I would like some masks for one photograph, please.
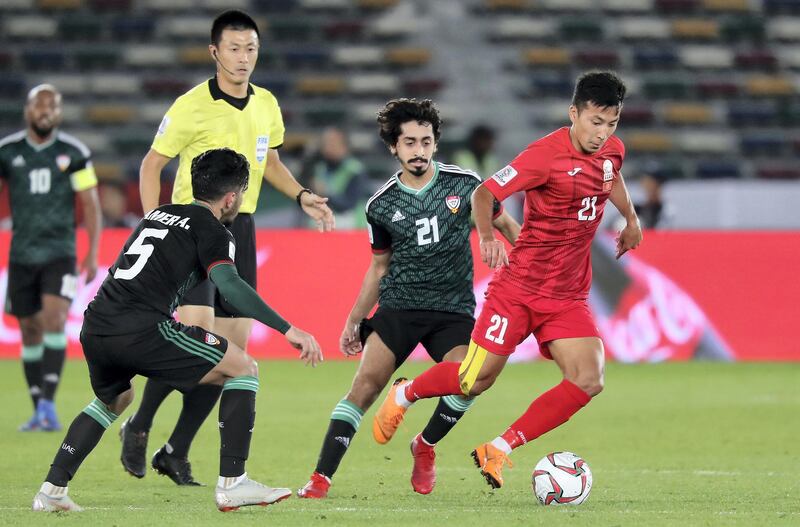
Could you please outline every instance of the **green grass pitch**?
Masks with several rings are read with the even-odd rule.
[[[15,430],[31,413],[19,362],[0,360],[0,396],[3,403],[0,439],[0,525],[236,525],[369,526],[456,525],[460,527],[496,525],[643,526],[674,525],[800,525],[800,364],[754,364],[680,363],[607,367],[606,391],[565,425],[516,451],[503,489],[490,491],[467,455],[476,444],[493,438],[518,416],[536,395],[559,381],[556,365],[545,363],[508,366],[497,383],[474,406],[438,448],[438,484],[430,496],[415,495],[410,488],[409,440],[423,427],[435,403],[429,400],[415,406],[390,445],[377,445],[370,436],[373,411],[369,411],[334,481],[329,500],[315,501],[293,498],[267,508],[256,507],[225,515],[217,512],[212,501],[219,444],[214,417],[204,424],[190,454],[196,478],[211,487],[182,489],[151,471],[142,481],[124,474],[119,463],[118,422],[113,425],[70,486],[71,497],[88,509],[85,513],[48,515],[30,512],[30,505],[64,433],[22,433]],[[274,486],[301,487],[312,472],[331,410],[347,390],[356,362],[328,362],[314,370],[296,362],[262,362],[256,426],[247,472],[256,479]],[[570,450],[584,457],[593,469],[594,487],[587,502],[577,507],[538,507],[530,488],[531,470],[539,458],[553,450]],[[66,425],[92,398],[84,362],[69,361],[58,396],[59,412]],[[165,441],[177,416],[180,397],[175,393],[164,405],[151,434],[149,454]],[[405,365],[401,373],[410,376],[422,371],[426,364]]]

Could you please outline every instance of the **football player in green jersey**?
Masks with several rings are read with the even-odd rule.
[[[76,262],[74,205],[76,194],[82,207],[85,224],[89,239],[89,249],[79,268],[89,283],[97,274],[97,256],[101,227],[101,216],[96,187],[97,183],[88,148],[75,138],[59,130],[62,119],[62,96],[54,86],[42,83],[29,91],[24,110],[27,128],[0,140],[0,181],[8,185],[13,224],[9,263],[8,287],[6,310],[17,318],[21,331],[23,368],[35,410],[33,417],[19,428],[23,431],[55,431],[61,428],[55,409],[54,398],[64,362],[67,341],[65,325],[71,301],[76,293],[78,281]]]
[[[297,492],[301,498],[325,498],[333,476],[360,424],[363,414],[373,403],[396,369],[400,367],[419,343],[435,361],[461,360],[465,357],[474,321],[473,262],[470,241],[471,194],[482,183],[479,174],[433,160],[440,134],[441,119],[435,106],[430,100],[399,99],[388,102],[378,115],[381,138],[400,164],[400,169],[367,202],[366,211],[373,257],[340,339],[340,350],[348,356],[364,353],[348,394],[334,408],[315,471],[306,485]],[[435,485],[434,447],[455,425],[473,402],[469,398],[451,396],[441,399],[427,426],[410,444],[414,464],[410,481],[415,492],[429,494]],[[494,224],[512,245],[519,234],[520,225],[496,203]],[[372,434],[381,443],[382,431],[375,427]],[[377,303],[378,309],[371,318],[365,319]]]

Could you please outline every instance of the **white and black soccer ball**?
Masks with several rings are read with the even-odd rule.
[[[570,452],[555,452],[547,455],[538,462],[532,475],[532,485],[534,494],[542,505],[559,505],[564,504],[577,505],[585,501],[589,495],[592,485],[592,474],[589,466],[584,459]]]

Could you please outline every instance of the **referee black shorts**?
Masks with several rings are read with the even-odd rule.
[[[367,338],[372,332],[376,332],[395,356],[395,367],[402,365],[418,344],[422,344],[431,358],[437,363],[442,361],[447,353],[456,347],[469,345],[471,334],[475,321],[473,317],[467,314],[425,310],[398,310],[379,306],[372,318],[362,320],[359,328],[362,345],[366,342]]]
[[[257,288],[257,274],[256,251],[255,228],[252,214],[240,213],[228,227],[234,238],[236,247],[235,262],[238,273],[242,279],[255,289]],[[193,305],[214,307],[215,317],[238,317],[242,316],[219,293],[211,280],[205,279],[184,295],[180,302],[180,306]]]
[[[184,393],[198,384],[201,379],[221,361],[228,347],[227,339],[197,326],[187,326],[169,318],[139,332],[121,335],[102,336],[81,332],[80,339],[89,370],[91,385],[96,397],[108,405],[119,395],[129,389],[131,380],[136,374],[155,379]]]

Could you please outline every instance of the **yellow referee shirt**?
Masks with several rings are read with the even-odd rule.
[[[253,213],[256,208],[269,148],[277,148],[283,144],[285,130],[280,109],[276,99],[268,90],[249,84],[247,97],[241,99],[233,98],[220,90],[215,77],[189,90],[175,101],[162,120],[151,148],[166,157],[174,158],[179,155],[179,163],[172,195],[172,202],[178,204],[190,203],[193,199],[190,170],[192,160],[198,155],[210,149],[226,147],[246,156],[250,165],[249,187],[244,196],[240,211],[244,213]]]

